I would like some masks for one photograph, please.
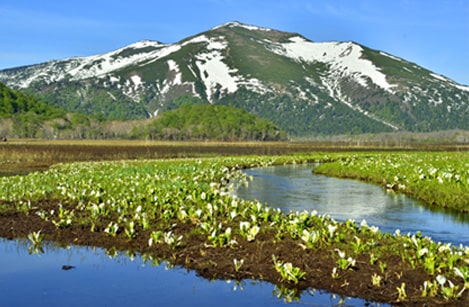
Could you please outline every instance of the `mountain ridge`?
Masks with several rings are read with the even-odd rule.
[[[0,71],[0,81],[16,89],[22,89],[45,98],[66,109],[87,113],[99,113],[109,119],[132,119],[156,116],[173,107],[175,99],[187,93],[208,102],[234,106],[270,120],[293,135],[301,135],[403,131],[429,131],[455,129],[469,129],[469,88],[441,75],[383,51],[374,50],[354,42],[314,42],[299,34],[235,22],[226,23],[171,44],[145,40],[99,55],[71,58]]]

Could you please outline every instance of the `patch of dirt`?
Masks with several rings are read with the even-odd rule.
[[[339,277],[332,278],[332,269],[337,266],[335,262],[337,252],[328,247],[313,249],[305,249],[299,245],[300,242],[287,238],[277,241],[273,233],[260,233],[253,242],[249,242],[240,237],[234,237],[239,244],[234,247],[215,248],[211,246],[205,235],[195,233],[193,225],[176,223],[172,230],[177,236],[184,234],[184,244],[174,249],[165,244],[155,244],[149,247],[148,240],[151,231],[137,228],[137,236],[131,240],[122,233],[114,237],[104,232],[105,220],[91,232],[89,225],[78,225],[58,229],[50,222],[43,221],[33,210],[28,214],[4,211],[0,212],[0,236],[8,239],[23,238],[33,231],[41,231],[47,240],[66,245],[70,244],[101,247],[106,249],[113,248],[124,251],[129,250],[140,253],[147,253],[156,258],[196,271],[198,275],[208,279],[233,279],[237,280],[250,279],[264,280],[271,283],[301,290],[309,288],[320,289],[352,297],[360,297],[367,300],[405,306],[467,306],[469,302],[467,292],[457,301],[449,301],[432,298],[422,298],[420,286],[430,278],[426,272],[420,269],[415,269],[403,264],[397,256],[380,257],[380,261],[387,263],[387,269],[383,273],[378,265],[371,265],[367,253],[356,258],[356,266],[353,270],[339,271]],[[283,281],[273,265],[272,255],[285,262],[290,262],[306,273],[306,278],[295,284]],[[47,209],[57,208],[57,201],[42,201],[33,205],[33,207]],[[399,302],[397,288],[405,283],[407,299]],[[375,273],[383,277],[379,288],[372,285],[371,276]],[[233,259],[245,260],[239,271],[235,270]]]

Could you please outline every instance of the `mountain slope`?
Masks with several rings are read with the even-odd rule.
[[[411,131],[430,131],[452,129],[469,129],[469,87],[463,86],[414,64],[380,51],[373,50],[353,42],[313,42],[298,34],[231,22],[172,44],[144,41],[101,55],[61,60],[0,71],[0,81],[43,97],[68,110],[97,114],[110,119],[132,119],[156,116],[162,112],[177,107],[177,98],[188,94],[211,103],[235,106],[272,121],[280,128],[294,135],[302,135],[375,132],[404,130]]]
[[[64,115],[64,111],[47,105],[43,102],[38,101],[32,97],[25,95],[18,91],[14,91],[2,83],[0,81],[0,118],[10,118],[19,115],[28,113],[43,117],[44,119],[48,119]]]

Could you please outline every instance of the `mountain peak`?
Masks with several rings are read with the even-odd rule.
[[[211,29],[214,30],[222,28],[230,28],[239,27],[244,28],[249,30],[260,31],[272,31],[272,29],[253,25],[246,24],[238,21],[231,21],[213,28]]]

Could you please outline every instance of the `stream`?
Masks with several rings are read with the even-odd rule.
[[[447,243],[469,245],[469,215],[461,213],[451,213],[440,210],[432,210],[418,202],[406,196],[397,194],[392,191],[385,191],[382,187],[354,180],[336,178],[312,174],[313,165],[308,165],[289,165],[258,168],[245,170],[247,174],[253,177],[248,187],[242,186],[238,187],[235,194],[240,198],[253,200],[255,199],[272,207],[279,208],[286,212],[291,211],[315,210],[320,214],[326,214],[339,221],[352,219],[359,223],[364,220],[370,225],[378,226],[381,231],[394,233],[397,228],[403,234],[421,231],[423,236],[429,236],[435,241],[439,241]]]

